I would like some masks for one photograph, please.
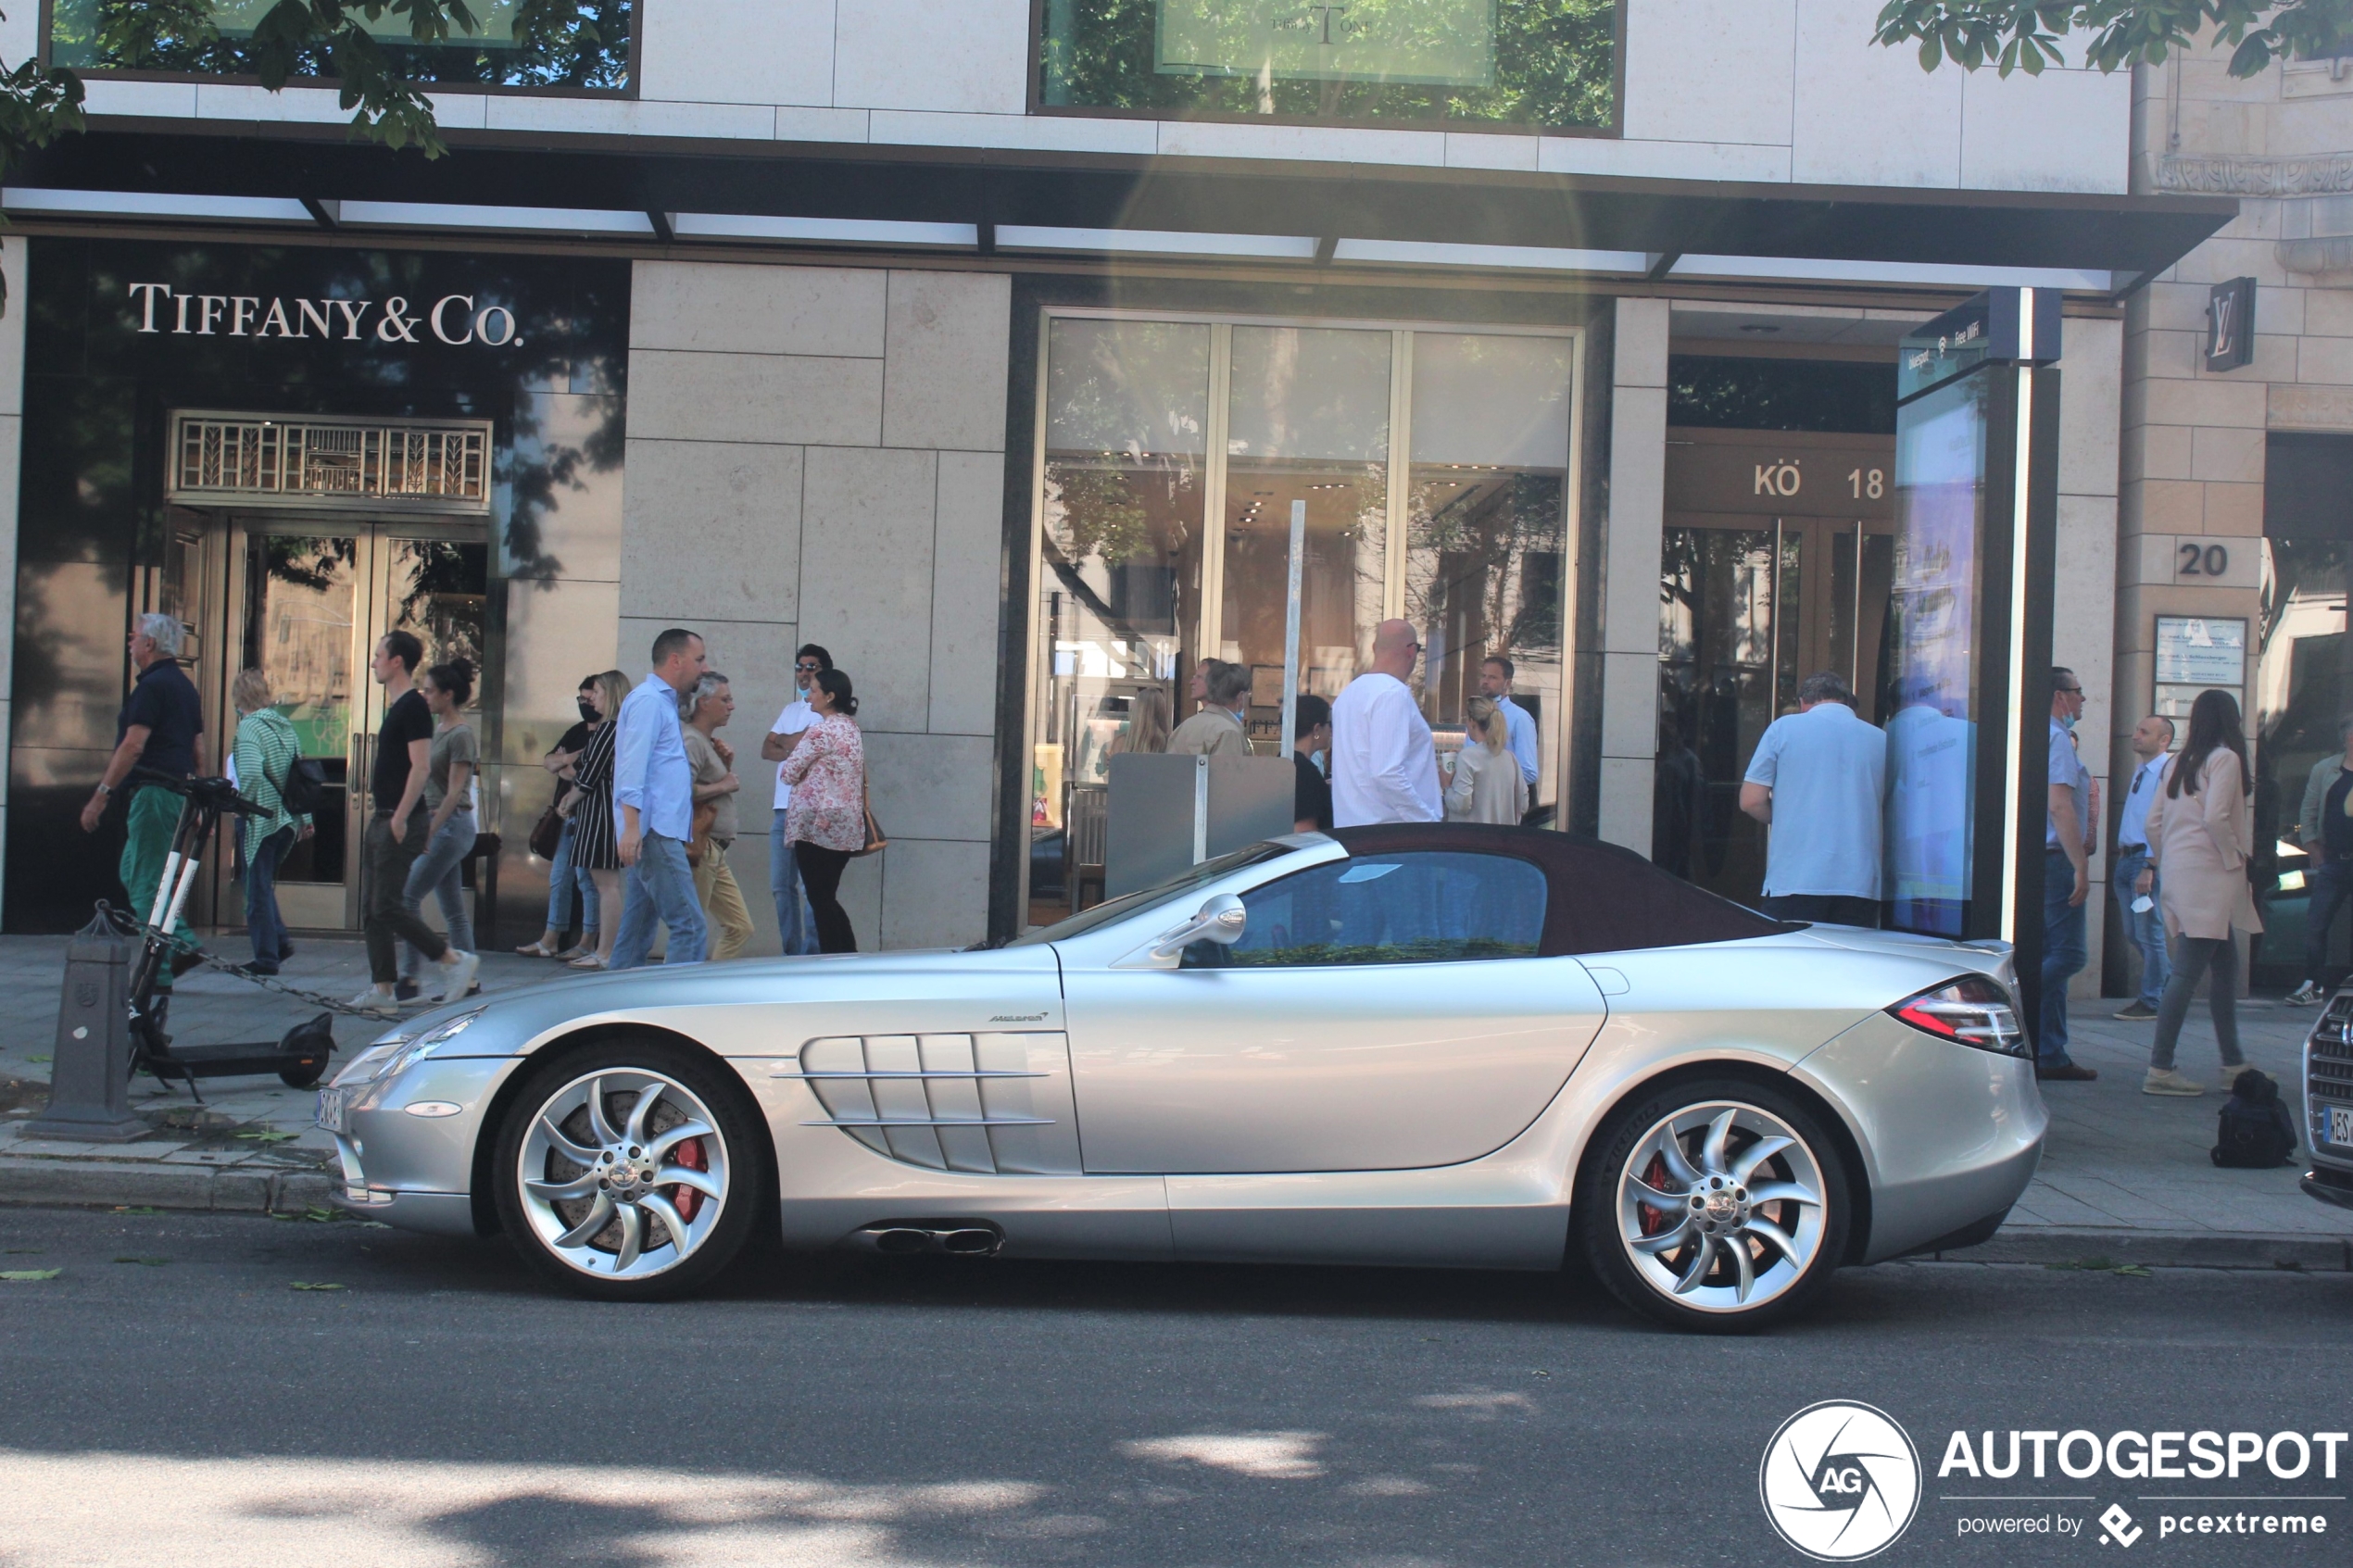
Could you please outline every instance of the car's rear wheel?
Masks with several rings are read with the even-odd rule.
[[[686,1295],[709,1282],[743,1249],[758,1209],[763,1160],[749,1098],[725,1067],[671,1041],[613,1041],[551,1061],[522,1087],[502,1125],[493,1167],[501,1227],[527,1261],[568,1289],[604,1299],[649,1300]]]
[[[1703,1332],[1747,1332],[1801,1311],[1824,1287],[1846,1251],[1853,1207],[1845,1169],[1818,1116],[1793,1097],[1762,1084],[1725,1079],[1677,1084],[1620,1109],[1604,1127],[1580,1175],[1579,1208],[1584,1251],[1598,1276],[1624,1303],[1665,1323]]]

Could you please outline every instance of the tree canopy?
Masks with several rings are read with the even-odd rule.
[[[2108,73],[2140,63],[2155,64],[2190,49],[2209,28],[2217,44],[2231,46],[2230,73],[2242,79],[2259,74],[2278,58],[2322,58],[2353,52],[2353,0],[2286,0],[2281,4],[2259,4],[2246,0],[1889,0],[1878,17],[1876,43],[1890,47],[1917,42],[1921,69],[1931,71],[1949,59],[1972,71],[1992,64],[2004,78],[2019,69],[2036,76],[2048,65],[2066,65],[2060,41],[2078,31],[2088,34],[2082,63]]]

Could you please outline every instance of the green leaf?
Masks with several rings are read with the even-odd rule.
[[[254,1141],[265,1144],[272,1144],[291,1140],[300,1135],[295,1133],[273,1130],[262,1130],[239,1133],[235,1136],[242,1141]]]
[[[290,1283],[290,1288],[298,1291],[335,1291],[345,1289],[343,1285],[335,1283],[318,1283],[296,1281]]]
[[[158,1208],[148,1206],[115,1206],[113,1212],[136,1216],[160,1216],[164,1211]]]
[[[1924,71],[1934,71],[1943,62],[1943,51],[1941,43],[1936,33],[1929,32],[1922,36],[1919,52],[1921,68]]]
[[[20,1270],[0,1271],[0,1281],[23,1282],[32,1282],[51,1280],[58,1277],[63,1270],[57,1268],[43,1270]]]

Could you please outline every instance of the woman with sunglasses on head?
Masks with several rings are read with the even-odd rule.
[[[830,669],[818,672],[809,688],[808,699],[817,721],[797,736],[781,771],[781,779],[793,788],[786,830],[813,914],[821,953],[856,952],[855,935],[837,892],[849,858],[866,847],[866,784],[862,735],[853,719],[859,706],[847,673]]]

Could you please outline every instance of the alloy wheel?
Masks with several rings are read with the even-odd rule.
[[[543,1100],[522,1138],[515,1178],[523,1215],[550,1255],[584,1275],[605,1280],[641,1280],[670,1273],[697,1253],[719,1226],[730,1198],[731,1161],[716,1119],[699,1097],[673,1076],[648,1070],[610,1068],[582,1074]]]
[[[1782,1297],[1806,1278],[1821,1252],[1827,1220],[1822,1165],[1798,1132],[1779,1117],[1754,1105],[1727,1100],[1687,1105],[1657,1122],[1637,1140],[1621,1168],[1616,1201],[1618,1236],[1636,1275],[1663,1297],[1698,1312],[1749,1313]]]

